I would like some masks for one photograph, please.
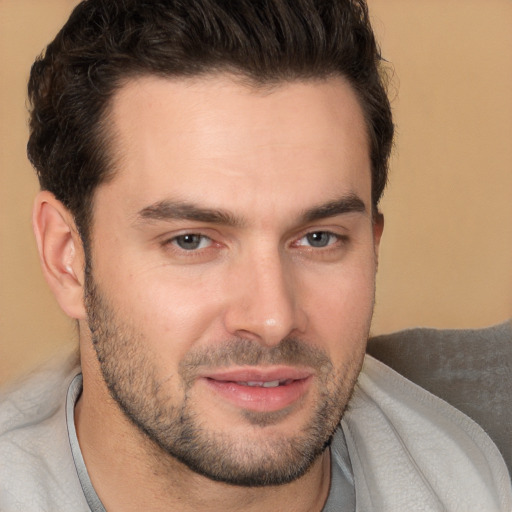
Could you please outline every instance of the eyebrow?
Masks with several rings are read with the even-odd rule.
[[[357,195],[352,193],[339,199],[331,201],[315,207],[305,210],[302,214],[302,223],[308,223],[327,218],[345,214],[356,213],[366,213],[367,209],[363,200],[358,197]]]
[[[235,215],[227,210],[206,208],[184,201],[163,200],[146,207],[139,211],[137,215],[137,222],[156,221],[187,220],[234,227],[243,227],[246,223],[243,218]],[[313,222],[322,219],[350,213],[365,213],[367,210],[364,202],[354,193],[343,197],[305,210],[300,214],[299,222],[304,224]]]
[[[242,219],[223,209],[213,209],[200,207],[190,202],[182,201],[163,200],[140,210],[137,216],[137,220],[146,221],[155,221],[186,220],[237,227],[241,227],[244,223]]]

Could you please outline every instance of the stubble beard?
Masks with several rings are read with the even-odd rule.
[[[85,301],[92,341],[104,380],[112,397],[126,416],[160,453],[162,460],[169,457],[176,459],[193,471],[213,480],[239,486],[265,486],[286,484],[304,475],[329,444],[346,408],[362,365],[366,338],[361,340],[357,346],[362,348],[341,368],[335,369],[326,353],[297,338],[288,338],[272,348],[266,348],[256,342],[245,339],[232,339],[204,350],[189,352],[180,363],[179,370],[182,398],[180,404],[169,392],[166,383],[157,378],[154,361],[146,347],[143,335],[130,325],[129,319],[117,314],[96,285],[89,271],[86,275]],[[304,365],[316,370],[319,391],[316,405],[303,429],[295,435],[266,436],[264,430],[278,423],[288,412],[284,411],[263,413],[247,411],[241,413],[249,429],[262,429],[255,444],[248,436],[240,437],[226,429],[221,432],[212,430],[194,410],[193,401],[190,391],[199,368],[267,364]]]

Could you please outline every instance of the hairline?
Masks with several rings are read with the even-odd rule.
[[[306,75],[295,73],[276,73],[266,77],[261,77],[246,72],[242,69],[235,69],[231,66],[217,66],[192,73],[157,72],[150,70],[129,70],[125,73],[120,75],[115,82],[99,116],[94,135],[97,140],[101,142],[103,153],[101,159],[104,172],[101,179],[92,191],[85,217],[81,219],[81,223],[86,225],[77,226],[83,243],[87,258],[92,241],[91,237],[94,220],[95,199],[98,188],[111,182],[122,169],[122,153],[120,144],[116,144],[120,135],[117,131],[113,119],[116,98],[125,87],[137,80],[155,77],[165,80],[195,83],[220,77],[227,78],[236,84],[263,95],[270,94],[287,84],[300,83],[308,84],[323,83],[333,79],[339,79],[350,87],[360,108],[364,123],[368,154],[370,161],[370,178],[372,183],[374,178],[373,165],[371,160],[372,144],[372,137],[370,124],[364,104],[363,97],[345,74],[335,71]],[[379,214],[378,203],[374,205],[373,196],[370,202],[371,216],[375,219]]]

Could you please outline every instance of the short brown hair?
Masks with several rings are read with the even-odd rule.
[[[171,77],[195,76],[210,72],[226,71],[245,76],[257,84],[343,75],[355,90],[365,116],[368,131],[372,169],[372,204],[376,210],[387,180],[388,163],[393,137],[393,125],[390,107],[382,77],[380,55],[369,20],[365,0],[85,0],[76,7],[67,22],[32,67],[28,88],[31,105],[30,132],[28,155],[37,172],[41,188],[52,192],[72,213],[84,242],[88,236],[94,190],[109,177],[108,128],[105,112],[113,95],[126,79],[132,76],[152,74]]]

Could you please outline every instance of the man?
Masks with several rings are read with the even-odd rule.
[[[81,360],[35,378],[5,399],[0,439],[0,509],[5,510],[279,510],[288,511],[383,510],[507,510],[512,505],[508,475],[500,455],[485,434],[466,418],[368,357],[361,372],[373,306],[376,265],[383,221],[377,207],[385,184],[393,131],[390,109],[380,74],[380,59],[364,2],[270,1],[266,2],[91,0],[81,3],[32,70],[28,91],[32,105],[29,156],[38,173],[42,189],[34,206],[34,228],[45,276],[62,309],[78,323]]]

